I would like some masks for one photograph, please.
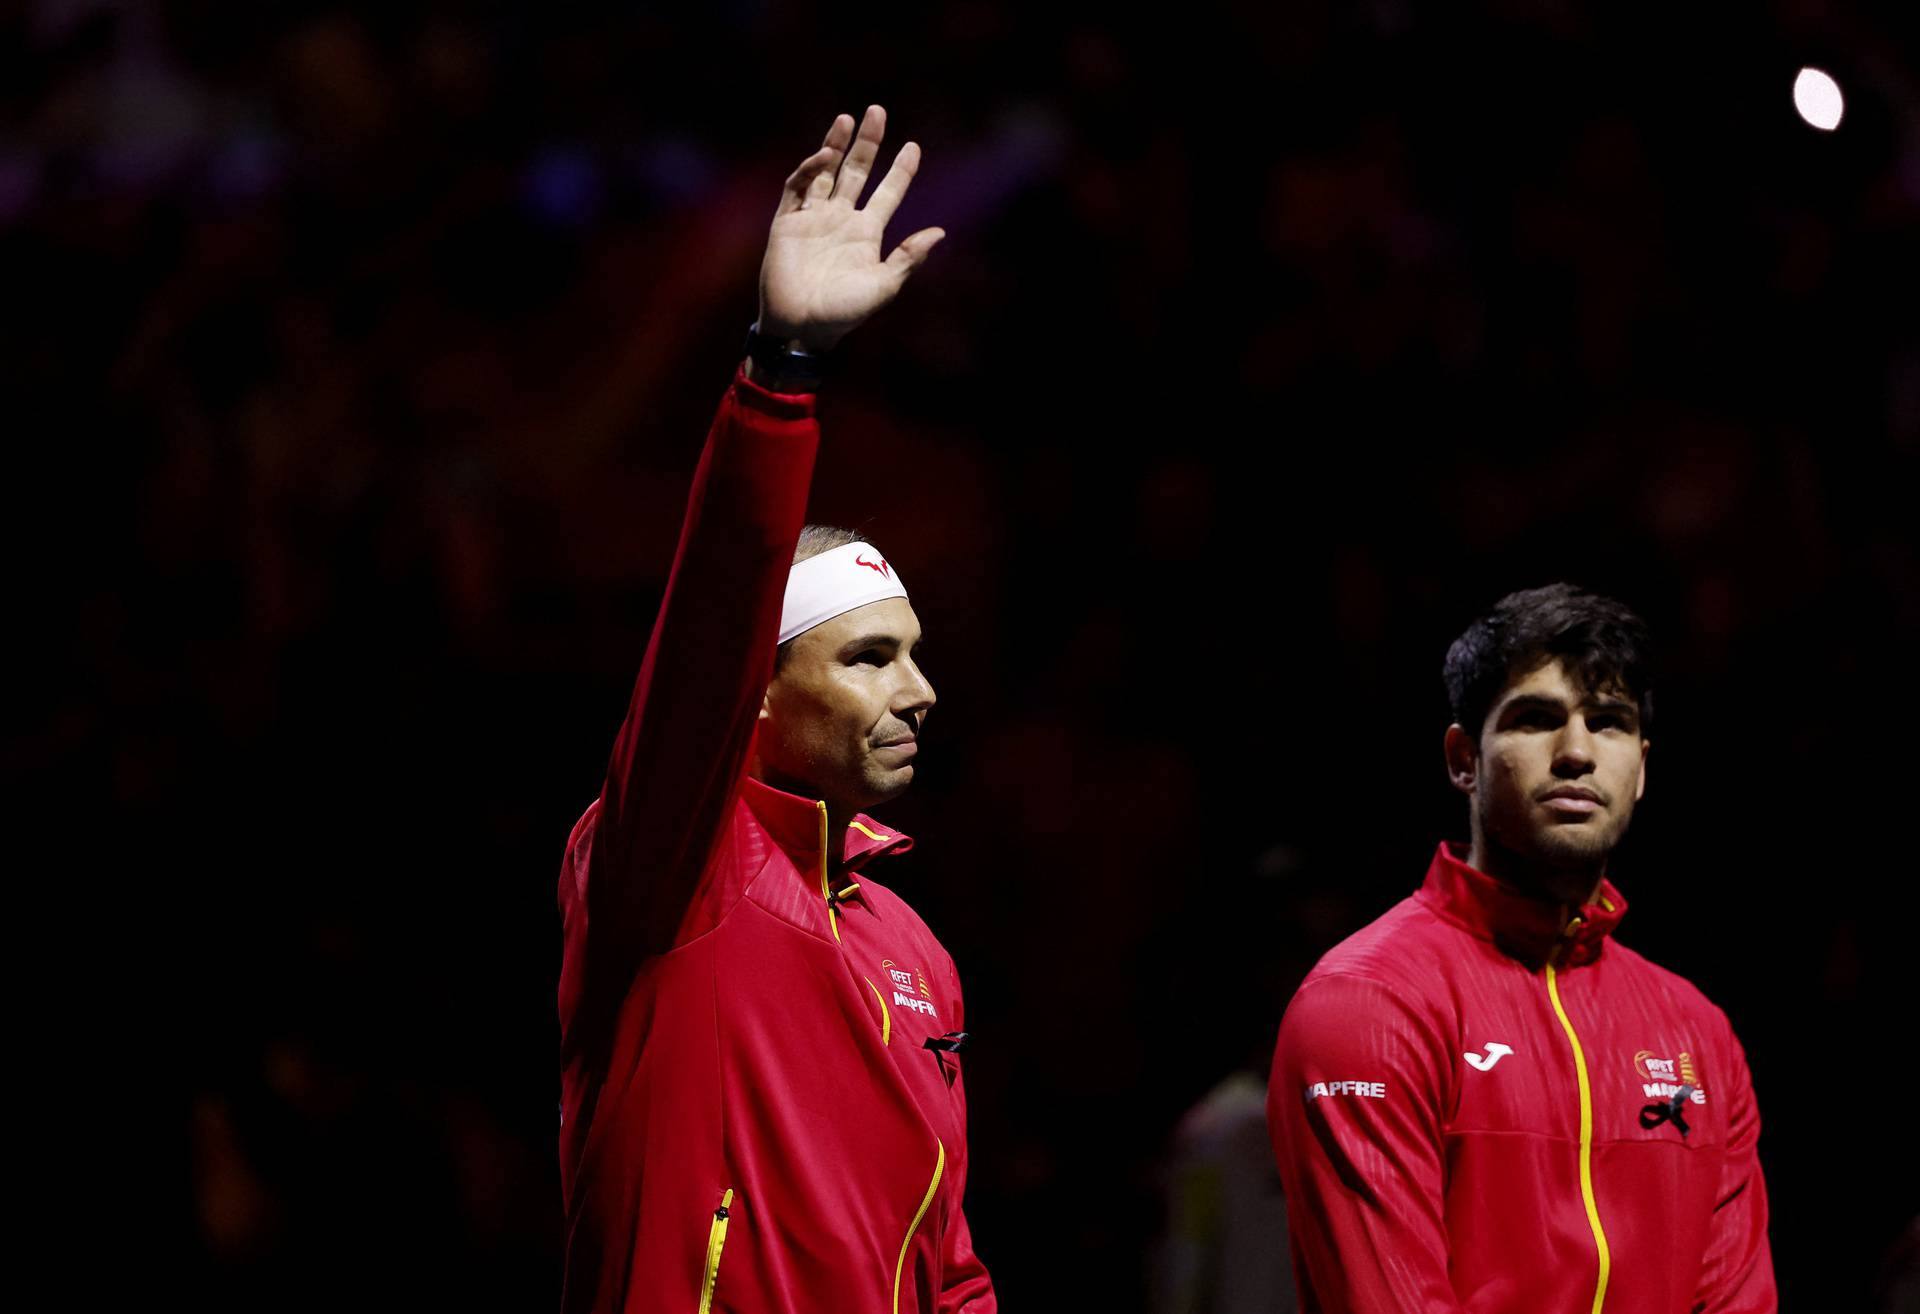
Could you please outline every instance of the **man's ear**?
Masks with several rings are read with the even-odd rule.
[[[1478,743],[1460,724],[1456,723],[1449,726],[1445,734],[1444,749],[1450,782],[1462,793],[1471,794],[1477,782],[1478,758]]]
[[[1635,799],[1636,803],[1642,799],[1646,790],[1647,772],[1647,760],[1650,753],[1651,742],[1643,738],[1641,745],[1641,760],[1636,787]]]

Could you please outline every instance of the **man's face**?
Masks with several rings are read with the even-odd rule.
[[[1448,731],[1448,756],[1455,784],[1470,794],[1480,836],[1492,847],[1544,868],[1598,874],[1627,829],[1634,806],[1644,792],[1648,743],[1642,736],[1637,704],[1620,689],[1587,690],[1555,658],[1509,682],[1479,729],[1477,753],[1461,726]]]
[[[936,693],[913,659],[922,630],[907,601],[893,597],[859,607],[794,638],[783,666],[767,687],[760,718],[757,747],[761,768],[773,783],[797,787],[844,808],[864,809],[897,796],[912,782],[918,737]]]

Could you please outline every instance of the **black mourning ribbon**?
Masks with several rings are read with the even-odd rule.
[[[1695,1090],[1693,1085],[1681,1085],[1669,1101],[1657,1101],[1644,1106],[1639,1113],[1639,1123],[1644,1130],[1652,1130],[1664,1122],[1671,1121],[1685,1138],[1690,1130],[1682,1114],[1683,1108]]]
[[[929,1037],[924,1042],[924,1048],[929,1050],[956,1053],[962,1052],[968,1044],[969,1036],[967,1032],[952,1032],[940,1037]]]

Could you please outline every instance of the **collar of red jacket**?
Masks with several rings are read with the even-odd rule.
[[[1540,966],[1551,958],[1560,966],[1579,966],[1595,960],[1628,908],[1625,899],[1611,883],[1603,879],[1592,903],[1577,908],[1528,896],[1466,864],[1463,847],[1441,843],[1417,897],[1442,916],[1532,966]]]
[[[753,813],[783,850],[803,869],[810,868],[820,858],[823,803],[779,790],[749,777],[743,781],[743,797]],[[913,839],[889,827],[884,827],[864,814],[856,814],[845,831],[843,871],[856,871],[877,853],[902,854],[912,847]]]

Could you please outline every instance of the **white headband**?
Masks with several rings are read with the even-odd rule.
[[[781,644],[825,622],[861,606],[888,598],[907,599],[907,592],[891,565],[870,544],[855,542],[826,551],[791,567],[786,587],[778,640]]]

